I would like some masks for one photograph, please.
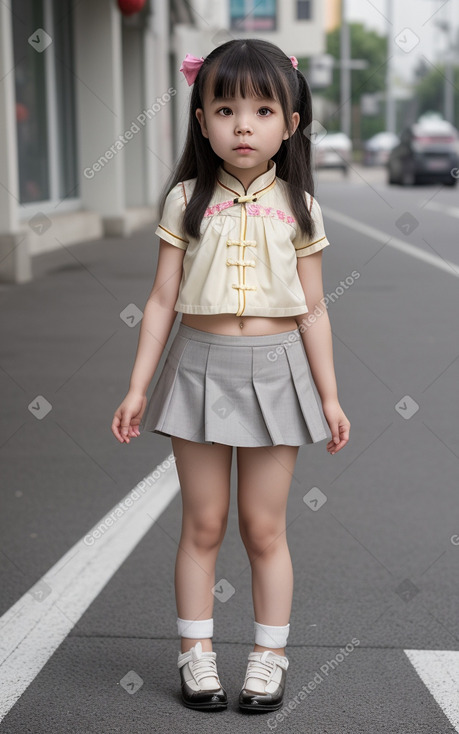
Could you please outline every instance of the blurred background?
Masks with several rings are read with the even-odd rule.
[[[331,246],[324,250],[324,302],[330,314],[340,404],[351,423],[350,443],[332,459],[323,445],[302,448],[292,480],[288,509],[288,538],[296,577],[289,654],[289,721],[277,732],[443,734],[459,730],[458,467],[458,194],[459,0],[96,0],[0,0],[0,333],[0,734],[94,734],[215,731],[215,719],[185,715],[179,697],[173,575],[181,522],[181,493],[168,437],[152,434],[121,446],[111,432],[112,416],[127,392],[145,303],[152,287],[160,247],[156,229],[159,196],[184,144],[190,88],[179,69],[186,52],[201,57],[231,38],[256,37],[271,40],[297,59],[312,88],[314,120],[306,133],[312,141],[315,191]],[[221,652],[221,674],[233,695],[238,691],[252,634],[251,567],[238,533],[236,451],[232,467],[231,515],[216,573],[216,644]],[[245,721],[237,714],[235,701],[217,731],[262,734],[278,726],[277,720]],[[293,696],[340,655],[341,659],[301,706]],[[118,515],[128,491],[141,485],[149,490]],[[166,344],[150,388],[155,386],[170,351]],[[92,527],[103,534],[93,546],[85,542]],[[237,592],[219,599],[222,579]]]
[[[0,5],[0,281],[25,282],[33,277],[32,256],[66,245],[105,236],[126,236],[156,220],[158,195],[179,153],[184,139],[189,88],[178,67],[186,53],[202,56],[230,38],[256,36],[276,43],[289,55],[296,55],[313,91],[314,116],[314,168],[335,175],[346,175],[362,166],[374,168],[372,176],[391,185],[415,185],[425,179],[454,186],[457,180],[451,173],[457,164],[458,75],[457,58],[459,38],[458,3],[435,0],[374,0],[286,0],[247,0],[82,0],[17,0]]]

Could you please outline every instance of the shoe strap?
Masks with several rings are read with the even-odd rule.
[[[248,657],[249,663],[256,663],[258,662],[265,665],[267,664],[271,666],[275,664],[278,665],[285,670],[287,670],[289,665],[289,659],[285,656],[281,656],[271,651],[267,650],[262,653],[258,651],[254,651],[250,653]]]
[[[202,678],[209,677],[215,677],[220,684],[216,667],[216,662],[214,658],[202,658],[190,661],[189,664],[190,669],[194,677],[198,684]]]
[[[263,663],[260,661],[250,660],[247,667],[245,683],[246,683],[248,679],[254,677],[268,682],[270,679],[274,670],[274,666],[271,664]]]
[[[220,682],[216,666],[216,651],[209,651],[197,653],[195,649],[190,649],[177,663],[179,668],[188,663],[191,671],[198,684],[202,678],[209,677],[215,677],[220,685]]]
[[[216,651],[210,651],[202,652],[201,648],[198,649],[194,647],[183,653],[180,653],[177,664],[179,668],[188,663],[202,659],[211,660],[216,660]]]

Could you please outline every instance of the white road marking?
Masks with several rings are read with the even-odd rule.
[[[456,277],[459,277],[459,265],[435,255],[425,251],[418,247],[396,237],[390,235],[376,228],[358,221],[353,217],[348,216],[338,211],[325,206],[321,206],[322,211],[328,218],[352,229],[371,238],[383,243],[408,255],[446,272]]]
[[[420,677],[457,732],[459,732],[459,651],[421,650],[414,650],[404,651]]]
[[[456,218],[459,218],[459,208],[457,207],[445,205],[432,201],[428,202],[424,205],[424,208],[443,213]]]
[[[180,488],[173,452],[153,472],[140,482],[79,541],[27,592],[0,618],[0,721],[4,718],[100,592],[175,496]]]
[[[143,480],[111,510],[79,541],[20,599],[0,619],[0,722],[5,717],[104,587],[179,491],[180,487],[176,471],[174,456],[167,457],[171,464],[161,473],[159,467],[165,467],[167,459],[154,471]],[[411,663],[455,729],[459,732],[459,652],[445,651],[403,650]],[[101,537],[95,538],[98,531]]]

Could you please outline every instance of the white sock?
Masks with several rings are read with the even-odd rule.
[[[255,634],[255,644],[265,647],[282,648],[286,647],[290,624],[283,626],[275,626],[260,624],[262,623],[254,622]]]
[[[187,620],[177,617],[177,627],[179,636],[194,639],[205,639],[213,637],[213,617],[205,620]]]

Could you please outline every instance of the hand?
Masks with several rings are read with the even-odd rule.
[[[129,391],[125,398],[115,412],[111,427],[112,432],[119,441],[129,443],[131,437],[136,437],[141,434],[138,428],[147,403],[147,399],[146,395],[141,394]]]
[[[326,447],[331,455],[342,449],[347,443],[349,439],[349,435],[350,423],[337,400],[323,402],[322,406],[325,417],[329,425],[332,435],[332,439],[328,442]],[[339,440],[335,442],[335,437]]]

